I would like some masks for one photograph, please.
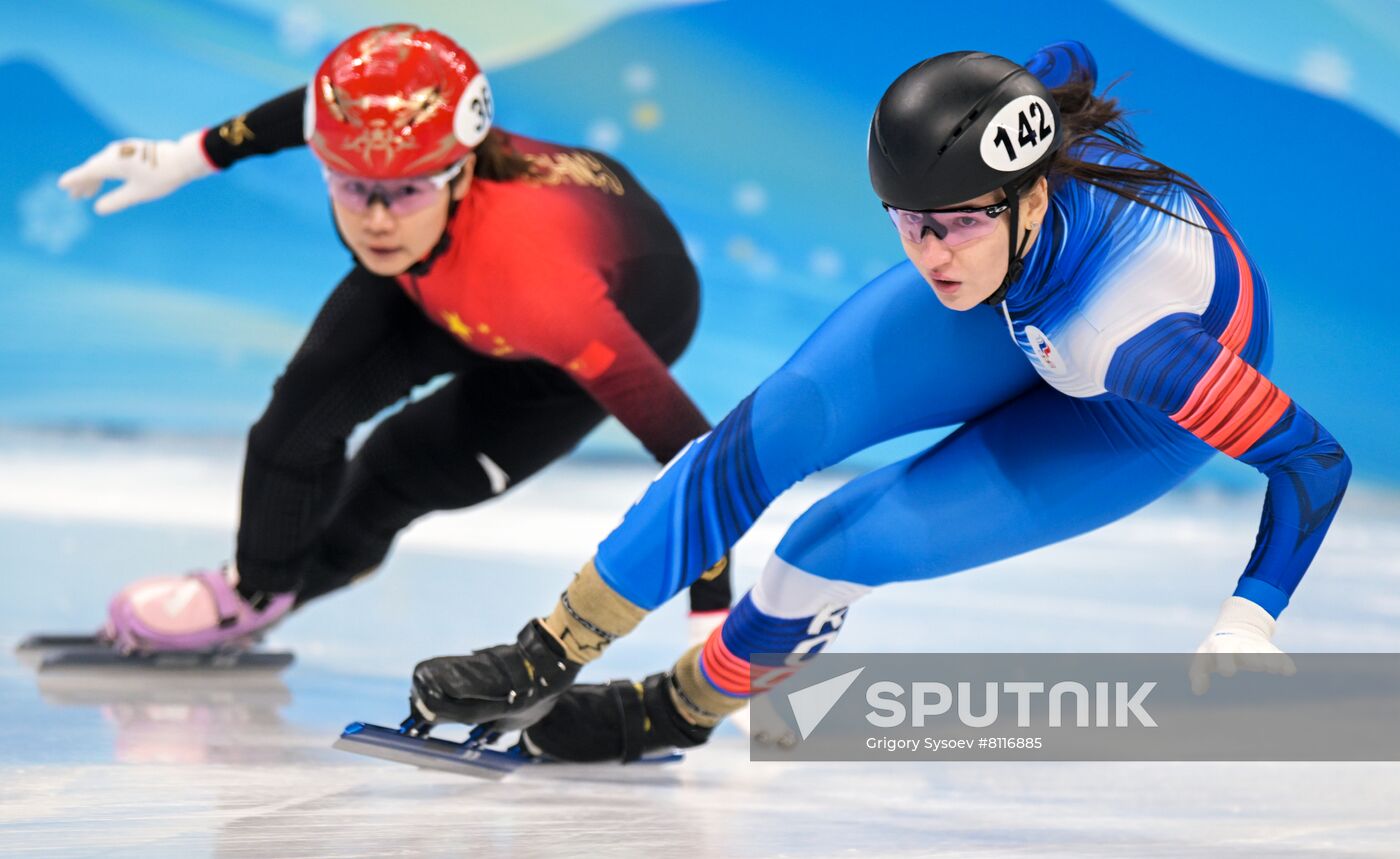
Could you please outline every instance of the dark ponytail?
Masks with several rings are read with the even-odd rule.
[[[496,181],[507,181],[520,178],[529,174],[532,168],[529,160],[515,149],[508,133],[494,127],[475,149],[477,159],[473,172],[473,176]]]
[[[1125,119],[1125,113],[1116,99],[1104,94],[1095,97],[1091,82],[1078,81],[1050,90],[1059,105],[1064,141],[1052,158],[1048,170],[1049,182],[1072,178],[1100,188],[1197,226],[1206,226],[1183,218],[1149,199],[1147,195],[1166,186],[1176,185],[1196,194],[1205,193],[1198,183],[1189,176],[1142,154],[1140,141]],[[1086,142],[1112,151],[1130,153],[1147,166],[1133,168],[1102,164],[1078,158]]]

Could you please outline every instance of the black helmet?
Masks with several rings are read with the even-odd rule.
[[[884,93],[872,118],[868,146],[868,161],[872,187],[887,207],[918,211],[947,208],[1001,188],[1005,192],[1010,208],[1011,236],[1017,233],[1019,192],[1043,172],[1063,140],[1058,104],[1035,75],[1011,60],[990,54],[966,51],[943,54],[924,61],[903,73]],[[1019,275],[1021,256],[1030,232],[1010,252],[1007,280],[989,302],[1001,301],[1007,285]]]

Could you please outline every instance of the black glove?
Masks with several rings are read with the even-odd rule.
[[[516,643],[492,647],[463,656],[438,657],[421,662],[414,669],[412,704],[415,715],[428,723],[453,722],[476,725],[490,724],[492,730],[507,731],[525,727],[545,715],[557,697],[571,686],[582,666],[568,660],[562,647],[543,627],[539,620],[533,620],[521,630]]]

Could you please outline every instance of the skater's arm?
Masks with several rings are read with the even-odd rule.
[[[202,138],[203,149],[209,162],[218,169],[224,169],[247,157],[270,154],[289,148],[305,145],[303,122],[307,90],[305,86],[299,86],[275,98],[206,130]]]
[[[1264,376],[1200,327],[1198,317],[1180,314],[1161,320],[1120,346],[1109,366],[1106,386],[1112,393],[1159,408],[1177,424],[1219,450],[1258,469],[1269,478],[1257,541],[1234,595],[1254,602],[1276,618],[1286,605],[1322,542],[1347,486],[1352,466],[1340,444],[1306,411]]]
[[[607,411],[628,429],[660,464],[673,458],[688,442],[710,430],[710,424],[655,351],[609,298],[606,282],[587,264],[536,255],[539,272],[515,272],[512,279],[535,290],[548,289],[550,294],[536,305],[526,349],[565,371]]]
[[[664,363],[614,306],[604,298],[590,315],[598,322],[594,336],[575,339],[563,366],[585,390],[638,439],[659,464],[669,461],[691,440],[710,430],[710,424]]]
[[[607,296],[600,281],[595,287],[593,300],[578,312],[556,316],[558,334],[552,341],[558,366],[564,369],[610,414],[617,418],[661,464],[670,461],[692,440],[710,431],[710,424],[661,359]],[[722,555],[720,560],[708,566],[705,575],[690,584],[691,612],[726,612],[732,599],[727,555]],[[692,635],[719,621],[717,615],[691,617]]]
[[[249,156],[274,152],[291,146],[302,145],[302,109],[306,90],[300,87],[208,130],[193,131],[176,140],[125,139],[112,142],[80,165],[63,173],[57,184],[75,198],[93,197],[107,181],[116,180],[122,184],[97,199],[93,209],[98,215],[106,215],[166,196],[184,185]]]

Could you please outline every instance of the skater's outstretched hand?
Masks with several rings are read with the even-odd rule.
[[[1189,676],[1193,693],[1199,696],[1209,690],[1211,673],[1217,673],[1224,677],[1231,677],[1238,671],[1254,671],[1291,676],[1297,671],[1293,660],[1271,642],[1277,622],[1268,612],[1250,600],[1233,596],[1225,601],[1215,625],[1197,650],[1189,671]]]
[[[101,196],[93,206],[97,215],[105,215],[165,196],[189,182],[215,172],[203,149],[203,131],[194,131],[175,141],[132,138],[112,142],[78,166],[66,171],[57,183],[74,198],[88,198],[97,193],[108,180],[123,182],[117,188]]]

